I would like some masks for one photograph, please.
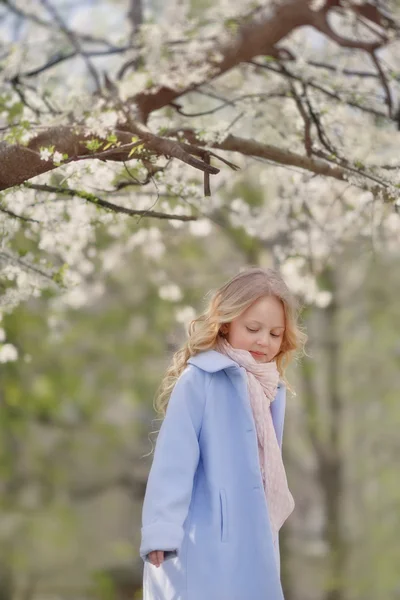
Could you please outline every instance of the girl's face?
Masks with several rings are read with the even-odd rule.
[[[285,327],[285,317],[283,305],[281,300],[275,296],[264,296],[257,300],[240,315],[230,323],[225,324],[221,327],[221,331],[226,334],[226,339],[233,348],[249,351],[255,360],[260,363],[271,362],[278,353],[282,344]]]

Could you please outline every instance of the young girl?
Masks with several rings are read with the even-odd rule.
[[[285,403],[284,370],[292,353],[305,344],[306,336],[296,323],[297,313],[294,299],[279,274],[271,269],[250,268],[236,275],[214,294],[207,310],[190,324],[188,341],[175,355],[161,385],[155,408],[165,416],[158,437],[144,501],[140,554],[144,561],[143,600],[282,600],[278,535],[279,529],[294,509],[294,501],[288,487],[281,453]]]

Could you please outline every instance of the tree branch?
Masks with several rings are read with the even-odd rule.
[[[130,5],[128,13],[128,17],[131,23],[131,30],[130,41],[132,44],[134,40],[138,33],[143,21],[143,13],[142,0],[130,0]]]
[[[328,89],[312,81],[307,80],[295,74],[285,67],[285,71],[283,74],[282,70],[270,64],[265,64],[254,61],[250,61],[251,64],[259,68],[267,70],[283,76],[288,79],[292,79],[320,92],[328,97],[341,103],[358,109],[363,112],[387,119],[388,115],[384,112],[371,107],[365,106],[351,100],[343,99],[342,94],[349,93],[345,91],[342,91],[338,93]],[[378,77],[377,73],[374,77]]]
[[[312,156],[312,147],[311,124],[311,120],[303,104],[302,99],[297,92],[296,87],[293,81],[289,77],[288,81],[290,86],[292,97],[293,97],[300,115],[304,123],[304,144],[307,156],[310,157]],[[283,74],[285,74],[286,68],[281,64],[281,69]],[[303,84],[303,95],[305,95],[305,87]]]
[[[237,152],[243,155],[261,158],[276,164],[295,167],[326,177],[331,177],[340,181],[348,181],[357,187],[373,193],[382,192],[384,201],[390,203],[394,202],[397,198],[390,193],[390,184],[384,180],[377,177],[368,172],[368,167],[359,169],[350,164],[339,164],[321,152],[313,151],[313,157],[298,154],[286,149],[231,135],[227,136],[222,142],[216,142],[209,144],[196,139],[194,131],[190,129],[179,129],[167,132],[171,135],[180,135],[192,143],[204,146],[208,146],[223,150]],[[358,177],[357,183],[350,182],[353,175]],[[323,160],[314,157],[319,155]]]
[[[261,55],[277,56],[281,59],[276,45],[293,30],[306,25],[312,26],[325,35],[340,46],[365,51],[370,54],[385,44],[388,40],[387,36],[382,34],[379,41],[369,42],[348,39],[336,33],[329,24],[328,17],[329,12],[335,8],[342,8],[340,0],[330,0],[320,11],[313,11],[306,0],[287,0],[275,6],[275,12],[263,19],[258,15],[252,20],[248,18],[240,28],[236,36],[225,46],[217,45],[214,52],[221,57],[219,63],[206,58],[209,65],[209,72],[201,83],[191,84],[180,89],[174,89],[166,87],[151,88],[130,99],[136,104],[141,119],[146,122],[150,113],[172,103],[179,97],[218,77],[243,62],[248,62]],[[395,27],[395,22],[377,9],[370,11],[366,3],[353,9],[372,21],[377,22],[382,26]],[[196,67],[188,64],[188,69]]]
[[[220,171],[208,163],[208,155],[200,147],[205,145],[196,140],[190,146],[153,134],[145,125],[150,113],[162,107],[173,104],[178,97],[223,74],[244,62],[252,62],[256,56],[269,55],[284,58],[276,45],[295,29],[305,25],[313,26],[338,44],[368,52],[372,57],[377,48],[382,46],[384,37],[378,42],[369,43],[347,40],[333,31],[328,21],[329,10],[345,8],[341,0],[328,0],[321,11],[312,11],[309,1],[301,0],[285,0],[274,5],[273,12],[263,16],[262,10],[258,9],[242,21],[236,34],[224,45],[217,43],[213,51],[204,56],[203,70],[207,71],[201,83],[190,83],[177,89],[166,87],[155,87],[142,92],[131,98],[133,105],[122,103],[115,97],[116,106],[126,114],[127,123],[117,127],[122,130],[117,135],[119,143],[126,145],[122,148],[114,147],[106,151],[92,152],[87,146],[88,139],[85,135],[84,126],[50,128],[35,137],[25,146],[0,144],[0,190],[20,184],[35,176],[56,168],[52,161],[40,160],[40,148],[54,146],[57,151],[68,155],[67,162],[94,158],[123,161],[128,160],[133,133],[142,142],[145,150],[152,155],[175,158],[207,174],[216,174]],[[335,164],[320,152],[321,161],[315,156],[302,156],[292,152],[253,141],[229,136],[219,145],[214,143],[213,147],[225,150],[234,150],[246,155],[258,156],[274,162],[298,167],[320,175],[345,180],[351,172],[373,181],[383,188],[389,188],[388,184],[365,172],[344,164]],[[367,3],[358,6],[359,15],[380,26],[391,27],[394,23],[379,11],[370,10]],[[286,69],[286,76],[318,89],[334,99],[341,100],[339,96],[311,82],[304,82]],[[352,102],[346,103],[379,116],[388,116],[381,112],[373,109],[366,109]],[[140,121],[133,121],[129,116],[135,108]],[[188,73],[200,64],[192,65],[188,59]],[[386,88],[387,101],[390,109],[391,98]],[[309,155],[311,139],[307,139],[307,151]],[[311,130],[307,124],[308,138]],[[49,0],[40,0],[47,5]]]
[[[345,69],[339,69],[337,66],[322,62],[310,60],[306,63],[314,67],[327,70],[336,73],[340,71],[341,74],[351,77],[355,76],[362,78],[371,78],[375,79],[379,76],[376,73],[372,72],[356,70],[344,68]]]
[[[312,24],[313,13],[305,0],[286,0],[278,5],[274,5],[274,12],[263,19],[257,14],[254,19],[250,19],[240,26],[237,35],[225,46],[217,45],[214,51],[208,56],[217,55],[221,57],[218,61],[205,57],[205,61],[209,66],[209,72],[200,83],[191,83],[186,87],[175,89],[165,87],[151,88],[130,99],[132,103],[136,104],[140,118],[145,123],[150,113],[174,102],[177,98],[220,76],[243,62],[247,62],[257,56],[276,52],[275,45],[296,28]],[[188,64],[188,72],[196,66]]]
[[[88,51],[83,50],[79,53],[76,49],[67,53],[54,56],[41,66],[31,70],[18,74],[14,79],[18,81],[24,78],[28,78],[33,77],[42,73],[65,61],[69,60],[79,55],[83,57],[90,57],[107,56],[115,54],[121,54],[133,48],[129,45],[127,46],[110,48],[106,50]]]
[[[223,142],[211,144],[215,148],[238,152],[244,155],[258,157],[266,159],[282,165],[288,165],[297,167],[314,173],[320,175],[334,178],[342,181],[346,180],[346,170],[341,167],[331,165],[323,161],[303,155],[296,154],[286,149],[282,149],[275,146],[260,143],[254,140],[250,140],[231,135],[229,135]]]
[[[71,43],[77,52],[83,59],[95,83],[97,91],[101,91],[101,84],[99,76],[95,68],[87,55],[83,53],[78,37],[76,36],[74,32],[67,28],[62,18],[49,1],[50,0],[39,0],[41,3],[53,17],[55,21],[58,25],[60,29]]]
[[[123,148],[116,147],[102,151],[94,152],[87,147],[87,143],[95,136],[87,137],[83,126],[77,127],[69,127],[63,126],[50,128],[32,138],[26,146],[18,145],[11,145],[0,141],[0,191],[22,183],[37,175],[56,169],[58,167],[50,160],[41,160],[40,149],[54,146],[57,151],[68,156],[67,162],[97,158],[118,161],[126,161],[143,157],[139,154],[129,158],[129,153],[136,142],[132,144],[132,134],[140,138],[144,146],[151,154],[161,156],[171,156],[203,172],[207,172],[213,175],[219,173],[219,169],[193,156],[176,141],[155,135],[142,126],[137,128],[132,122],[133,132],[117,129],[116,134],[120,143],[124,144]]]
[[[54,25],[51,21],[47,21],[39,17],[33,13],[25,12],[17,6],[15,4],[12,0],[2,0],[2,3],[12,12],[17,16],[31,21],[38,25],[49,29],[53,29]],[[79,37],[83,41],[98,44],[104,44],[108,46],[112,45],[106,40],[102,38],[98,38],[89,34],[79,33],[74,32],[68,29],[68,31]]]
[[[25,217],[22,215],[17,214],[10,210],[0,206],[0,212],[1,212],[8,215],[17,220],[20,220],[25,222],[40,223],[40,221],[31,218]]]
[[[30,272],[32,272],[45,278],[51,281],[54,281],[51,275],[47,272],[40,269],[34,265],[26,262],[20,258],[9,253],[5,251],[0,251],[0,263],[3,258],[4,262],[16,264],[24,270]]]
[[[316,29],[325,35],[341,47],[362,50],[370,54],[384,45],[387,40],[387,36],[379,36],[381,37],[380,41],[368,42],[347,38],[337,33],[331,26],[328,20],[328,16],[330,9],[336,6],[341,8],[341,0],[336,0],[329,2],[320,10],[313,12],[312,22],[310,24]],[[355,10],[355,5],[353,5],[351,9]]]
[[[104,200],[97,196],[86,191],[41,184],[34,184],[27,182],[23,185],[28,188],[34,190],[65,195],[69,197],[78,197],[112,212],[126,214],[130,216],[134,216],[149,217],[168,220],[191,221],[197,220],[197,216],[177,215],[148,210],[136,210],[117,205]]]
[[[372,52],[371,55],[372,60],[375,65],[384,90],[386,95],[386,102],[388,109],[388,114],[390,119],[394,118],[393,117],[393,104],[392,97],[388,81],[377,56],[375,52]]]

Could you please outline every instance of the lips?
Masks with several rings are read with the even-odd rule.
[[[260,357],[264,357],[265,355],[266,354],[254,351],[250,351],[250,353],[254,356]]]

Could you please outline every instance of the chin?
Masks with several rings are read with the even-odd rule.
[[[256,362],[263,363],[268,363],[273,362],[274,359],[273,358],[269,359],[269,358],[265,356],[266,357],[261,357],[255,358]]]

